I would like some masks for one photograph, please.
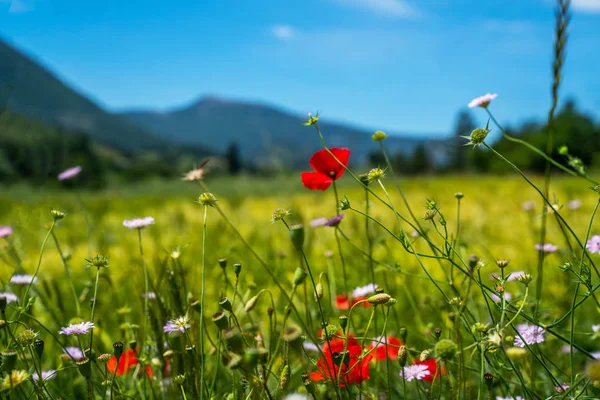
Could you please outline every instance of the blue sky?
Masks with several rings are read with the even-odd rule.
[[[0,0],[0,36],[46,65],[62,79],[109,110],[140,108],[164,109],[182,105],[204,95],[265,102],[299,113],[321,110],[325,118],[392,132],[423,133],[445,133],[451,130],[457,112],[474,97],[491,91],[499,94],[491,109],[502,122],[512,124],[533,118],[542,119],[548,110],[554,17],[553,0],[271,0],[184,0],[172,1],[144,0]],[[574,98],[583,109],[598,117],[600,99],[600,0],[573,0],[573,14],[562,96]],[[484,112],[475,112],[482,123]]]

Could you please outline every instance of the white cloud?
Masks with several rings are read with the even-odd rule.
[[[334,0],[341,4],[370,11],[375,14],[382,16],[397,18],[406,17],[413,17],[418,14],[415,9],[407,4],[405,0]]]
[[[577,11],[589,13],[600,13],[600,0],[572,0],[572,7]]]
[[[292,26],[286,25],[274,25],[271,29],[272,34],[278,39],[281,40],[289,40],[293,39],[296,35],[296,31],[295,30]]]
[[[9,12],[10,13],[25,13],[30,11],[34,8],[33,7],[32,5],[27,3],[22,0],[12,0],[10,5]]]

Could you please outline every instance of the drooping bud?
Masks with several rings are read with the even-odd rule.
[[[252,311],[255,307],[259,298],[259,294],[257,294],[249,299],[246,303],[245,306],[245,311],[248,312]]]
[[[306,273],[301,267],[297,267],[295,271],[293,281],[294,285],[297,286],[301,285],[305,280],[307,274]]]
[[[315,300],[317,301],[323,297],[323,291],[324,293],[323,286],[320,282],[316,286],[315,291],[315,295],[316,299]]]
[[[303,225],[299,224],[295,225],[293,225],[289,227],[289,234],[292,244],[296,250],[300,251],[303,249],[304,239],[305,238]]]

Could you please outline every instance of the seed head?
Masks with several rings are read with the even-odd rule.
[[[53,217],[54,221],[57,221],[62,219],[65,217],[66,213],[63,212],[55,209],[52,209],[51,212],[51,216]]]
[[[313,117],[312,113],[308,113],[308,117],[307,121],[305,121],[304,125],[309,126],[311,126],[317,124],[319,117],[320,116],[318,112]]]
[[[508,266],[510,262],[510,260],[506,259],[497,259],[496,262],[497,266],[502,269]]]
[[[283,220],[287,216],[291,215],[291,211],[282,208],[278,208],[273,211],[273,212],[271,220],[271,223],[275,223],[275,222]]]
[[[368,178],[370,182],[375,181],[382,179],[385,175],[385,171],[383,169],[379,168],[373,168],[375,169],[371,169],[368,174]]]
[[[478,128],[472,131],[471,135],[469,136],[462,136],[463,138],[468,139],[469,139],[469,142],[465,145],[473,145],[474,147],[479,146],[484,143],[484,141],[488,135],[490,131],[487,127],[485,128]]]
[[[97,361],[103,363],[105,363],[109,361],[112,357],[113,356],[109,353],[104,353],[97,357]]]
[[[427,209],[424,214],[423,220],[433,220],[437,213],[437,211],[433,209]]]
[[[517,279],[520,283],[524,284],[526,287],[530,284],[533,279],[533,276],[530,274],[522,274],[524,275],[520,275]]]
[[[15,339],[18,344],[24,347],[28,346],[33,344],[37,336],[37,333],[30,329],[27,329],[22,331],[17,335]]]
[[[84,260],[87,262],[86,266],[98,268],[108,267],[110,263],[109,264],[109,260],[105,257],[101,255],[97,255],[95,256]]]

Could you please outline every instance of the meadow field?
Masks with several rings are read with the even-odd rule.
[[[599,196],[585,179],[555,176],[549,190],[554,209],[543,204],[535,190],[519,176],[454,176],[401,179],[388,175],[370,184],[371,194],[346,174],[337,183],[336,191],[308,191],[297,174],[277,179],[207,177],[201,183],[152,181],[95,192],[43,190],[26,187],[3,188],[0,204],[0,223],[13,229],[2,241],[0,279],[8,304],[1,334],[5,347],[14,344],[19,356],[16,368],[3,379],[2,393],[13,398],[254,398],[389,398],[597,398],[592,354],[600,349],[597,338],[598,304],[586,283],[598,280],[590,270],[597,256],[590,253],[585,263],[574,237],[564,234],[567,224],[582,241],[600,232],[592,218]],[[544,214],[547,221],[547,243],[557,246],[543,253],[537,249]],[[130,230],[123,221],[152,216],[155,222]],[[71,324],[74,330],[84,322],[93,322],[93,328],[72,334],[58,334]],[[532,340],[519,328],[523,323],[540,328]],[[332,227],[316,222],[344,214]],[[304,225],[301,245],[294,234],[298,224]],[[15,274],[31,276],[25,284],[14,279]],[[512,279],[530,273],[533,282]],[[543,177],[533,177],[532,181],[542,187]],[[209,190],[217,200],[200,196]],[[404,193],[412,211],[407,208],[399,192]],[[328,333],[319,332],[325,319]],[[34,378],[47,371],[46,381]],[[19,297],[12,303],[6,293]],[[4,352],[4,366],[11,358]]]

